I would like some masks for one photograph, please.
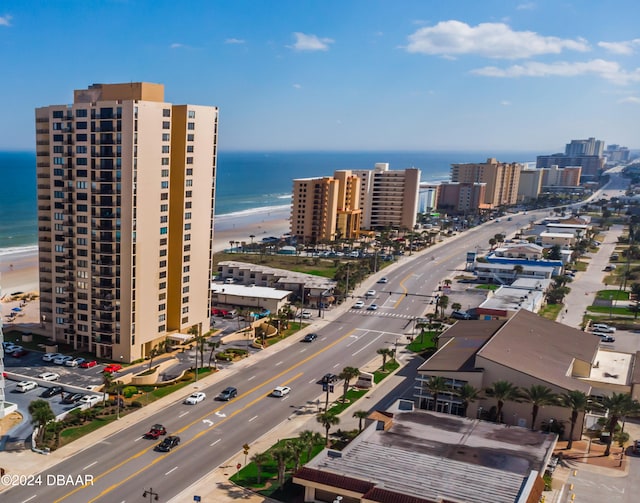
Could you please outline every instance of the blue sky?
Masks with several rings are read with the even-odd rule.
[[[538,150],[542,153],[560,152],[570,139],[593,137],[640,149],[638,118],[640,111],[640,3],[635,0],[512,1],[360,0],[288,1],[245,0],[175,1],[96,0],[24,1],[3,0],[0,4],[0,92],[4,111],[0,124],[0,150],[34,150],[34,107],[72,102],[72,91],[96,83],[143,81],[164,83],[166,101],[220,106],[220,148],[226,150]]]

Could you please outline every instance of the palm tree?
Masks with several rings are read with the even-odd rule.
[[[358,418],[359,422],[358,429],[359,432],[361,432],[363,428],[363,420],[367,418],[369,416],[369,412],[364,410],[358,410],[353,413],[352,417],[354,418]]]
[[[317,415],[316,418],[317,422],[321,424],[325,429],[325,445],[329,448],[329,431],[331,427],[340,424],[340,419],[335,414],[328,412],[324,412]]]
[[[339,378],[344,380],[343,389],[343,393],[342,402],[346,401],[346,397],[351,380],[358,377],[360,374],[360,369],[353,367],[345,367],[339,375]]]
[[[535,425],[540,406],[556,404],[558,400],[558,396],[553,390],[546,386],[542,385],[532,385],[528,388],[521,391],[521,398],[525,401],[532,404],[532,414],[531,412],[532,419],[531,430],[535,430]]]
[[[41,443],[44,438],[46,425],[51,421],[55,420],[55,416],[48,402],[45,400],[38,399],[31,402],[28,407],[29,414],[31,415],[32,419],[31,423],[39,427],[36,444]]]
[[[609,420],[607,426],[609,434],[609,441],[603,456],[608,456],[610,453],[610,449],[614,436],[614,432],[619,420],[633,412],[637,407],[637,401],[632,400],[630,393],[614,393],[610,396],[605,396],[602,402],[602,407],[608,410]]]
[[[305,430],[300,432],[298,437],[305,445],[307,450],[306,453],[306,461],[308,462],[311,458],[311,454],[315,445],[323,443],[324,439],[320,433],[309,430]]]
[[[272,459],[276,462],[277,466],[278,478],[278,483],[281,488],[284,484],[286,467],[287,460],[288,462],[291,458],[291,450],[288,444],[284,443],[270,450],[271,455]]]
[[[512,383],[505,380],[500,380],[495,382],[485,390],[486,395],[495,398],[497,401],[496,418],[497,422],[501,422],[501,414],[505,401],[516,401],[519,395],[519,388]]]
[[[454,303],[452,303],[451,307],[453,311],[457,311],[461,310],[462,306],[460,303],[456,302]]]
[[[390,349],[386,348],[379,348],[376,352],[381,355],[383,359],[382,366],[382,372],[386,372],[386,366],[387,358],[391,355],[392,351]]]
[[[257,453],[251,457],[251,461],[255,464],[257,473],[257,483],[259,486],[261,482],[262,468],[267,462],[271,460],[271,456],[267,451],[262,453]]]
[[[524,268],[522,265],[518,264],[513,267],[514,276],[516,277],[523,273],[524,269]]]
[[[297,438],[288,440],[288,445],[291,451],[291,458],[294,465],[293,470],[294,474],[299,468],[302,454],[305,450],[307,446],[301,439]]]
[[[441,311],[441,317],[444,318],[445,316],[445,311],[448,306],[449,301],[449,297],[445,295],[441,295],[438,300],[436,307],[440,307]]]
[[[585,411],[589,405],[590,401],[589,397],[584,392],[577,390],[572,390],[560,396],[561,405],[567,408],[571,409],[571,426],[567,445],[567,449],[571,449],[572,445],[575,426],[580,413]]]
[[[437,404],[438,398],[441,393],[449,388],[444,377],[438,376],[431,376],[427,382],[426,388],[433,397],[433,409],[431,410],[437,411]]]
[[[455,393],[462,402],[463,406],[463,416],[466,417],[469,404],[474,402],[480,398],[480,390],[471,385],[467,383],[462,386],[463,387],[456,389]]]

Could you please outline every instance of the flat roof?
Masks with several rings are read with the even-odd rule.
[[[549,287],[552,282],[550,279],[530,278],[523,277],[519,277],[510,285],[512,289],[513,288],[527,289],[534,290],[545,290]]]
[[[592,366],[589,380],[603,383],[620,385],[623,386],[628,385],[632,377],[632,366],[634,359],[632,354],[607,350],[600,348],[597,353],[595,364]],[[593,337],[600,340],[598,336]]]
[[[305,480],[317,480],[318,472],[332,476],[334,484],[343,479],[357,490],[378,491],[383,490],[392,493],[385,501],[402,501],[398,495],[407,495],[421,501],[462,501],[472,503],[512,503],[517,500],[532,471],[542,473],[545,461],[553,448],[556,436],[520,428],[428,411],[402,411],[395,409],[393,413],[392,424],[387,430],[377,428],[378,422],[374,421],[340,453],[326,449],[308,463],[294,477]]]
[[[550,269],[555,269],[558,265],[540,265],[518,264],[508,264],[497,262],[476,262],[475,267],[477,269],[481,269],[485,268],[501,270],[509,271],[513,271],[515,265],[521,265],[524,270],[531,271],[541,271],[539,272],[547,271]],[[500,259],[503,257],[496,257]]]
[[[494,292],[493,296],[488,297],[484,302],[480,304],[479,308],[491,309],[510,310],[526,309],[532,311],[535,307],[540,299],[545,294],[540,290],[529,290],[518,288],[514,288],[506,286],[502,286]]]
[[[330,289],[336,286],[336,281],[320,276],[297,272],[250,263],[238,261],[220,261],[217,266],[225,266],[231,268],[237,268],[240,270],[246,270],[254,272],[259,272],[263,274],[270,274],[277,278],[276,282],[283,283],[302,284],[309,288],[319,288]]]
[[[213,293],[245,297],[249,297],[282,300],[291,294],[291,292],[287,290],[280,290],[268,287],[239,285],[233,284],[221,284],[211,283],[211,290]]]
[[[539,235],[542,237],[554,237],[571,238],[575,238],[575,235],[572,233],[563,233],[547,232],[543,232]]]

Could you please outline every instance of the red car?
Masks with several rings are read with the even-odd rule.
[[[79,366],[81,368],[91,368],[96,366],[97,365],[97,361],[93,360],[94,361],[86,361],[82,362]]]
[[[19,358],[28,354],[29,352],[29,351],[25,349],[21,349],[12,353],[12,356],[16,358]]]
[[[113,373],[117,372],[122,369],[122,366],[119,364],[110,364],[106,366],[105,367],[103,371],[104,372]]]
[[[159,438],[159,436],[166,435],[167,431],[165,427],[163,425],[159,424],[154,424],[151,428],[147,433],[145,433],[143,437],[147,439],[152,439],[154,440]]]

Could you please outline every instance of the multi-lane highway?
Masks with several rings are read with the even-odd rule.
[[[40,484],[15,488],[3,493],[2,500],[14,502],[115,502],[138,501],[144,487],[153,487],[166,501],[223,463],[246,443],[251,443],[301,409],[314,410],[322,393],[318,380],[327,372],[338,374],[345,366],[360,367],[375,357],[377,348],[392,346],[397,338],[404,337],[412,319],[425,313],[439,282],[463,264],[467,252],[487,247],[489,239],[497,233],[511,234],[543,213],[513,215],[511,221],[491,222],[453,237],[442,244],[392,266],[384,271],[389,283],[364,285],[377,291],[365,304],[375,303],[380,307],[375,311],[349,309],[317,330],[319,337],[315,342],[289,345],[267,357],[257,359],[241,372],[202,390],[208,394],[205,401],[192,406],[175,402],[135,426],[119,431],[41,474]],[[180,436],[181,444],[168,453],[154,452],[157,442],[143,439],[142,434],[154,423],[163,423],[171,434]],[[226,386],[236,386],[239,391],[237,398],[229,402],[217,402],[212,399]],[[269,392],[278,384],[292,387],[291,393],[283,398],[269,397]],[[71,476],[70,484],[49,484],[45,482],[62,480],[51,475]],[[78,477],[91,476],[92,484],[77,484]],[[342,388],[338,382],[336,393]]]

